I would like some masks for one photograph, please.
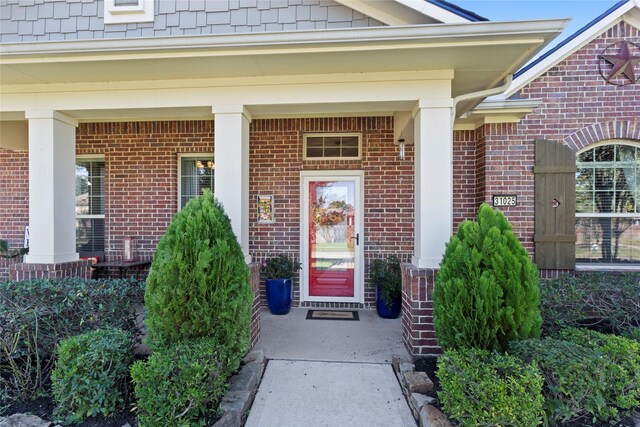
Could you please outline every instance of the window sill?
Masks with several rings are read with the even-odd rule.
[[[577,264],[575,270],[577,272],[640,272],[640,265],[608,264]]]

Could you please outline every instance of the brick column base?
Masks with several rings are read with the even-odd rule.
[[[410,354],[415,358],[425,356],[440,355],[442,351],[437,342],[433,322],[432,292],[437,269],[421,269],[411,264],[402,264],[402,317],[403,341]]]
[[[250,349],[253,349],[260,337],[260,311],[261,307],[260,288],[260,263],[254,262],[249,265],[251,275],[250,279],[253,296],[252,311],[250,329]]]
[[[0,258],[0,281],[10,280],[10,272],[14,267],[17,264],[22,262],[21,257],[14,257],[16,258],[8,259],[4,258]]]
[[[10,266],[10,280],[57,279],[71,277],[79,277],[89,279],[91,275],[91,271],[90,267],[91,263],[89,260],[80,260],[53,264],[43,264],[21,263],[15,264]]]

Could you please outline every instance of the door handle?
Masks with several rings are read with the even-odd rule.
[[[359,233],[355,233],[357,234],[349,239],[355,239],[356,246],[357,245],[359,245]]]

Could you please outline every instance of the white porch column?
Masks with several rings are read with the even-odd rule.
[[[215,115],[214,131],[215,185],[215,195],[222,204],[231,221],[233,230],[237,237],[242,248],[247,263],[251,262],[248,245],[249,241],[249,127],[251,116],[247,109],[241,105],[221,105],[212,107]]]
[[[75,208],[75,145],[77,120],[53,110],[32,110],[25,113],[29,123],[29,152],[29,207],[30,249],[25,258],[25,263],[54,264],[78,260],[76,249]]]
[[[452,234],[453,207],[453,146],[452,122],[451,115],[453,103],[451,99],[444,100],[420,100],[414,115],[415,161],[415,245],[412,263],[419,268],[438,268],[445,250],[445,246]]]

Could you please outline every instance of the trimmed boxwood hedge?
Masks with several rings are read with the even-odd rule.
[[[444,410],[462,426],[500,426],[529,427],[537,425],[542,421],[543,411],[543,398],[541,392],[543,380],[535,364],[526,364],[516,357],[477,349],[448,350],[439,358],[437,375],[443,390],[437,394]]]
[[[53,357],[56,347],[61,340],[95,329],[112,327],[128,331],[134,339],[139,339],[140,331],[136,322],[136,306],[143,301],[144,283],[132,280],[90,280],[79,278],[66,278],[0,282],[0,395],[3,389],[14,400],[29,400],[49,392],[46,388],[53,365]]]
[[[127,389],[130,366],[133,362],[132,341],[129,333],[113,328],[92,331],[63,340],[58,346],[55,367],[51,375],[53,395],[57,405],[56,413],[68,421],[79,422],[88,417],[100,414],[108,416],[122,409],[127,401]]]
[[[215,417],[219,402],[225,392],[227,379],[231,371],[228,356],[215,338],[206,337],[195,340],[185,341],[155,352],[145,361],[138,361],[132,366],[131,375],[135,385],[135,393],[137,401],[137,419],[140,427],[205,426]]]

